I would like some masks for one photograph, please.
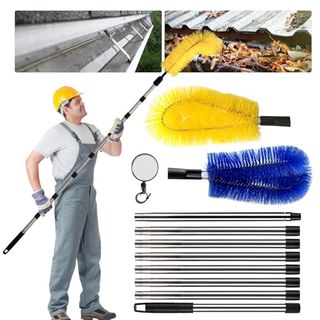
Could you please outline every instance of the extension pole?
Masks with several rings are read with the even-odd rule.
[[[135,254],[135,260],[138,261],[274,261],[297,262],[300,260],[300,252],[294,252],[288,251],[290,252],[217,252],[173,252],[140,252]]]
[[[300,312],[300,303],[269,304],[205,304],[183,303],[180,302],[172,303],[138,303],[134,305],[135,312],[150,313],[181,313],[214,312],[273,312],[296,313]]]
[[[110,139],[113,132],[109,132],[105,138],[101,142],[95,150],[89,154],[87,159],[80,165],[78,169],[74,171],[71,175],[59,189],[55,193],[50,199],[50,202],[53,203],[63,192],[78,175],[82,170],[97,154]],[[134,105],[125,115],[121,120],[122,124],[126,121],[147,97],[162,81],[167,72],[164,72],[161,76],[157,77],[150,88],[146,92]],[[3,251],[3,254],[7,254],[24,235],[29,229],[38,219],[42,215],[38,211],[30,221],[22,230],[10,243]]]
[[[135,273],[138,274],[252,274],[277,274],[296,275],[300,273],[300,266],[296,264],[286,264],[284,265],[137,265],[135,268]]]
[[[194,240],[186,239],[159,239],[153,239],[139,240],[135,241],[135,246],[138,248],[231,248],[277,248],[296,249],[300,249],[300,239],[289,239],[271,239],[267,240],[261,239],[213,239],[215,240],[207,239],[198,239]]]
[[[196,300],[264,300],[300,300],[300,290],[269,291],[237,291],[233,290],[231,291],[136,291],[135,296],[137,300],[189,300],[191,299]]]
[[[290,221],[301,220],[301,214],[292,212],[149,212],[145,213],[135,213],[135,221],[152,222],[185,222],[218,221]]]
[[[151,277],[153,278],[136,278],[135,283],[135,287],[167,287],[165,288],[174,287],[197,287],[201,288],[206,287],[273,287],[294,288],[298,288],[300,285],[300,278],[294,277],[272,278],[197,278],[157,278]]]
[[[300,236],[300,226],[288,226],[280,227],[276,226],[272,227],[246,226],[247,227],[229,226],[219,227],[195,226],[191,227],[185,226],[161,226],[157,227],[151,226],[147,226],[143,227],[136,227],[135,234],[141,236],[149,235],[154,236],[165,236],[169,235],[174,236],[202,236],[206,235],[219,236],[275,236]]]

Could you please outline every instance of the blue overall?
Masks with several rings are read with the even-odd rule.
[[[67,293],[77,259],[80,279],[83,290],[80,297],[80,307],[82,313],[90,312],[100,307],[98,292],[100,283],[100,268],[99,264],[101,252],[97,215],[96,196],[96,192],[93,186],[94,171],[96,156],[82,170],[78,175],[60,195],[56,200],[55,209],[55,215],[56,237],[50,282],[50,288],[51,298],[48,307],[51,316],[58,314],[62,312],[66,312],[69,298]],[[83,144],[75,133],[66,125],[66,124],[60,123],[75,138],[79,145],[79,153],[74,166],[68,174],[65,179],[56,179],[56,191],[62,186],[64,182],[87,158],[89,153],[96,149],[98,142],[98,138],[89,126],[87,125],[95,140],[95,144]]]

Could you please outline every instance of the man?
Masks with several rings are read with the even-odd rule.
[[[56,239],[50,279],[50,292],[51,296],[48,308],[53,320],[70,320],[66,313],[69,298],[67,293],[75,266],[76,260],[78,264],[79,274],[83,290],[80,297],[81,318],[85,320],[97,319],[102,320],[108,320],[114,318],[115,314],[104,309],[99,302],[100,270],[99,264],[101,248],[97,217],[96,194],[93,184],[93,179],[95,160],[95,156],[80,172],[77,176],[59,196],[55,202]],[[65,117],[65,121],[49,129],[29,156],[26,162],[27,174],[33,190],[33,197],[41,214],[44,214],[52,208],[51,201],[46,196],[41,186],[39,175],[39,163],[46,157],[50,157],[53,165],[53,174],[56,181],[56,190],[58,190],[76,169],[88,158],[88,154],[94,151],[103,138],[100,132],[95,126],[81,122],[87,113],[80,92],[70,87],[65,86],[58,89],[54,95],[54,101],[55,109]],[[121,143],[120,139],[123,132],[123,125],[120,120],[116,119],[111,130],[112,134],[109,141],[103,146],[102,151],[112,156],[119,156],[121,152]]]

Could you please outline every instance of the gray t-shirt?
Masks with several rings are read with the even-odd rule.
[[[77,158],[79,150],[79,144],[69,132],[62,126],[58,124],[47,131],[34,149],[37,152],[41,154],[45,157],[50,157],[53,167],[53,176],[57,179],[63,179],[70,171],[73,167]],[[78,136],[82,143],[87,144],[95,144],[94,138],[87,126],[82,123],[80,124],[73,124],[66,121],[64,123],[70,127]],[[96,132],[100,143],[104,137],[94,125],[89,124],[90,128],[95,132]]]

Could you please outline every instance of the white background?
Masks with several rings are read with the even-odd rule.
[[[2,250],[36,213],[36,209],[26,175],[24,161],[46,129],[62,120],[52,107],[52,93],[61,85],[70,85],[85,93],[83,97],[88,111],[87,122],[96,124],[102,132],[107,132],[115,117],[122,117],[149,87],[158,74],[14,73],[14,10],[157,10],[252,9],[268,10],[283,9],[301,9],[313,11],[313,72],[308,74],[240,74],[214,73],[180,74],[174,78],[168,75],[160,86],[125,124],[125,132],[123,138],[123,152],[120,158],[112,158],[100,153],[95,176],[95,184],[98,194],[99,222],[103,248],[101,265],[102,269],[101,300],[105,307],[117,313],[118,319],[210,319],[214,317],[220,319],[306,319],[317,318],[319,298],[319,241],[318,234],[320,218],[319,203],[320,184],[319,101],[317,89],[319,80],[319,13],[313,1],[271,1],[265,2],[249,1],[220,3],[217,7],[213,1],[200,1],[181,4],[167,1],[118,1],[110,4],[106,1],[96,1],[88,3],[56,1],[52,4],[33,0],[27,2],[13,1],[5,5],[2,1],[1,38],[1,159],[0,246]],[[293,211],[302,213],[301,257],[301,297],[302,312],[298,314],[211,314],[163,315],[138,314],[133,312],[134,296],[134,213],[150,211],[211,211]],[[144,121],[149,103],[162,92],[174,87],[185,85],[201,85],[250,98],[259,102],[261,115],[290,115],[292,122],[292,128],[261,128],[262,138],[256,142],[195,147],[165,147],[149,137],[144,127]],[[205,168],[207,152],[230,151],[282,144],[293,145],[301,148],[309,155],[313,170],[313,181],[309,192],[303,199],[293,204],[266,206],[221,199],[214,199],[207,196],[208,184],[204,181],[167,181],[167,167]],[[49,298],[48,285],[54,241],[54,229],[53,210],[44,218],[40,218],[9,254],[0,256],[0,267],[1,319],[16,319],[35,320],[50,319],[46,309]],[[147,186],[152,195],[147,204],[139,205],[133,199],[141,184],[133,178],[130,169],[132,159],[141,152],[151,153],[158,159],[160,166],[159,175]],[[76,271],[69,291],[70,299],[68,314],[73,319],[79,319],[78,299],[81,289]],[[41,180],[47,194],[52,196],[54,183],[51,174],[51,164],[48,160],[41,163]]]

